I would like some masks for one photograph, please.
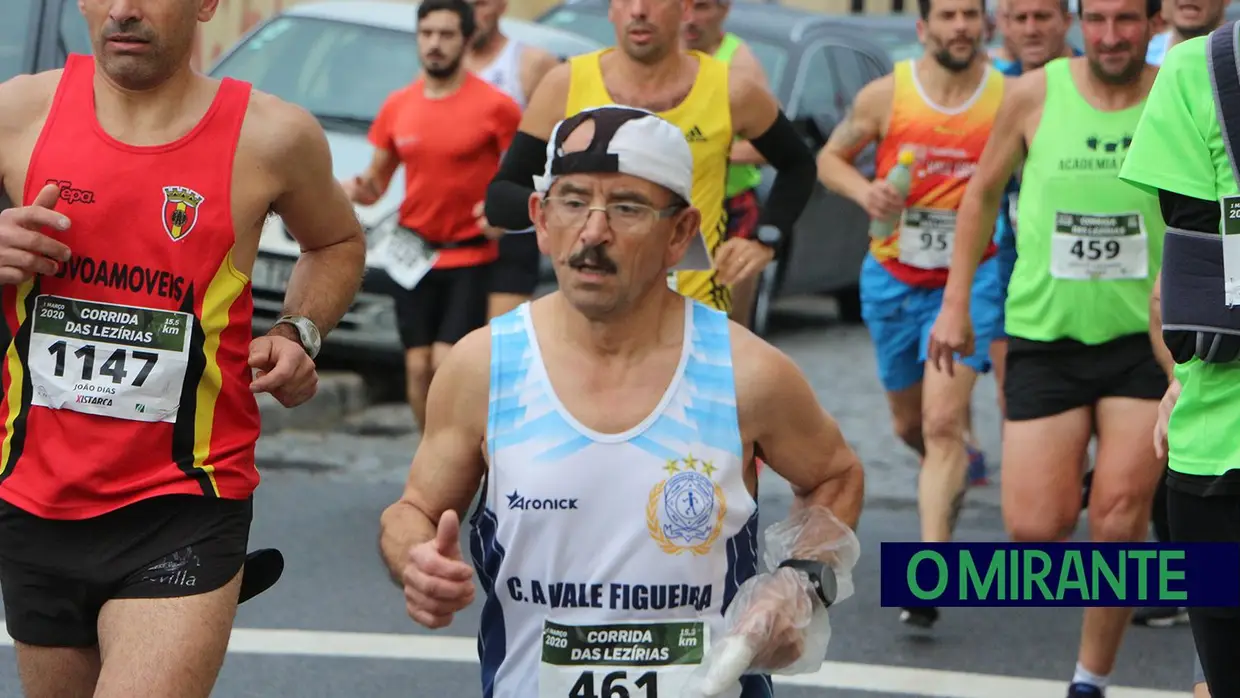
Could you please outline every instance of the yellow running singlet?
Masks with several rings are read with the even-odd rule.
[[[703,53],[692,51],[700,65],[696,80],[686,98],[672,109],[657,114],[682,130],[694,157],[693,204],[702,214],[702,231],[706,246],[712,257],[725,239],[727,221],[724,206],[727,173],[734,134],[731,120],[727,64]],[[600,57],[613,49],[609,48],[570,58],[571,74],[565,118],[585,109],[616,104],[606,88],[600,66]],[[715,282],[715,271],[687,271],[676,273],[675,285],[680,293],[724,312],[731,311],[730,289]]]

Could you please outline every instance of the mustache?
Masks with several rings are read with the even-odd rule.
[[[643,21],[635,21],[626,25],[626,32],[635,30],[642,31],[648,31],[652,32],[655,30],[653,25]]]
[[[105,40],[110,40],[119,37],[146,42],[152,42],[154,38],[153,33],[147,28],[142,25],[140,21],[136,20],[127,20],[122,22],[110,21],[105,25],[103,33]]]
[[[604,273],[616,273],[617,269],[616,263],[608,257],[602,245],[594,245],[585,248],[572,255],[567,261],[568,266],[579,270],[587,266],[592,267]]]

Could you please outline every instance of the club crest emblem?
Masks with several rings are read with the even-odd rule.
[[[726,502],[722,487],[711,478],[716,468],[708,461],[698,460],[689,455],[682,459],[669,459],[663,468],[670,476],[654,485],[649,495],[647,509],[647,525],[649,534],[666,554],[679,555],[687,550],[697,555],[707,555],[721,533],[726,511]]]
[[[179,241],[189,234],[195,226],[198,219],[199,209],[204,200],[203,196],[192,190],[185,187],[173,186],[163,186],[164,200],[162,212],[164,228],[173,241]]]

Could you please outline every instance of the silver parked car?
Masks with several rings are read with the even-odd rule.
[[[366,133],[387,95],[411,82],[421,69],[416,46],[416,4],[344,0],[294,6],[257,26],[220,58],[209,74],[248,81],[258,89],[304,107],[318,118],[327,133],[336,177],[343,179],[360,173],[370,162],[373,150]],[[386,364],[403,364],[393,301],[388,293],[394,284],[371,258],[361,292],[323,348],[324,354]],[[252,277],[256,332],[265,331],[280,315],[284,292],[299,249],[277,216],[270,219],[264,229]],[[519,20],[502,19],[501,28],[509,37],[565,57],[596,50],[601,45],[572,33]],[[385,196],[374,205],[356,208],[371,240],[378,239],[385,226],[394,226],[405,189],[402,170],[398,169]]]

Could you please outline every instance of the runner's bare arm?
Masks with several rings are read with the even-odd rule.
[[[400,586],[410,548],[434,538],[441,515],[449,509],[456,511],[462,522],[487,470],[483,453],[489,398],[490,332],[486,327],[474,331],[454,346],[432,380],[428,397],[424,434],[414,456],[403,494],[381,514],[379,547],[393,580]]]
[[[954,303],[963,308],[968,308],[974,276],[983,255],[993,236],[999,210],[1007,184],[1020,166],[1026,151],[1026,124],[1039,122],[1045,98],[1046,80],[1044,71],[1039,70],[1019,77],[1006,85],[1003,102],[994,120],[987,143],[966,189],[957,214],[956,236],[948,279],[944,294],[944,305]]]
[[[777,172],[761,212],[760,225],[773,225],[781,231],[784,246],[791,239],[794,227],[812,195],[816,171],[813,154],[787,118],[773,95],[756,80],[741,75],[729,79],[729,93],[733,127],[736,135],[749,141],[757,151]]]
[[[893,97],[894,81],[890,76],[884,76],[864,86],[857,94],[843,118],[828,137],[828,141],[818,155],[817,161],[818,179],[828,189],[850,199],[863,207],[870,187],[870,181],[856,169],[852,162],[862,150],[882,137]]]
[[[551,69],[557,66],[560,62],[559,58],[547,51],[533,46],[525,46],[522,57],[521,82],[527,105],[531,101],[538,86]]]
[[[1149,304],[1149,334],[1155,358],[1170,380],[1174,380],[1174,370],[1175,362],[1170,350],[1165,343],[1162,332],[1161,303],[1161,270],[1160,270],[1153,285]]]
[[[563,63],[552,68],[540,82],[526,108],[518,131],[505,155],[496,176],[488,187],[484,215],[491,224],[507,230],[523,230],[530,227],[529,199],[534,190],[533,177],[542,173],[545,166],[547,142],[556,123],[564,119],[571,74],[571,64]]]
[[[812,504],[827,507],[843,522],[855,530],[861,514],[864,491],[864,473],[859,458],[844,439],[835,421],[820,405],[805,375],[788,356],[734,322],[731,330],[738,409],[742,433],[772,470],[789,482],[795,497],[793,511]]]
[[[0,83],[0,209],[6,205],[21,206],[24,193],[32,198],[38,191],[23,193],[26,168],[25,162],[37,139],[37,135],[50,109],[52,100],[62,71],[57,70],[34,75],[20,75]]]
[[[302,249],[285,291],[284,313],[309,317],[324,337],[335,327],[352,302],[362,280],[366,250],[365,236],[354,210],[333,174],[331,155],[325,134],[316,119],[303,108],[257,94],[253,105],[262,104],[261,115],[267,143],[266,160],[272,171],[279,173],[280,189],[271,206],[272,211],[281,217],[288,231]],[[288,332],[292,329],[280,324],[279,331]]]
[[[742,42],[735,52],[729,65],[730,75],[738,75],[754,81],[769,91],[769,83],[764,70],[747,44]],[[741,140],[733,144],[730,161],[737,164],[765,165],[766,160],[749,141]]]
[[[402,104],[405,91],[399,90],[389,95],[380,108],[367,134],[367,139],[375,149],[371,162],[362,173],[345,182],[345,193],[353,202],[364,205],[372,205],[386,193],[395,172],[401,163],[397,149],[395,127]]]
[[[385,194],[400,163],[398,154],[390,149],[376,147],[369,166],[358,176],[366,195],[357,198],[366,199],[357,203],[368,204],[380,198]]]

